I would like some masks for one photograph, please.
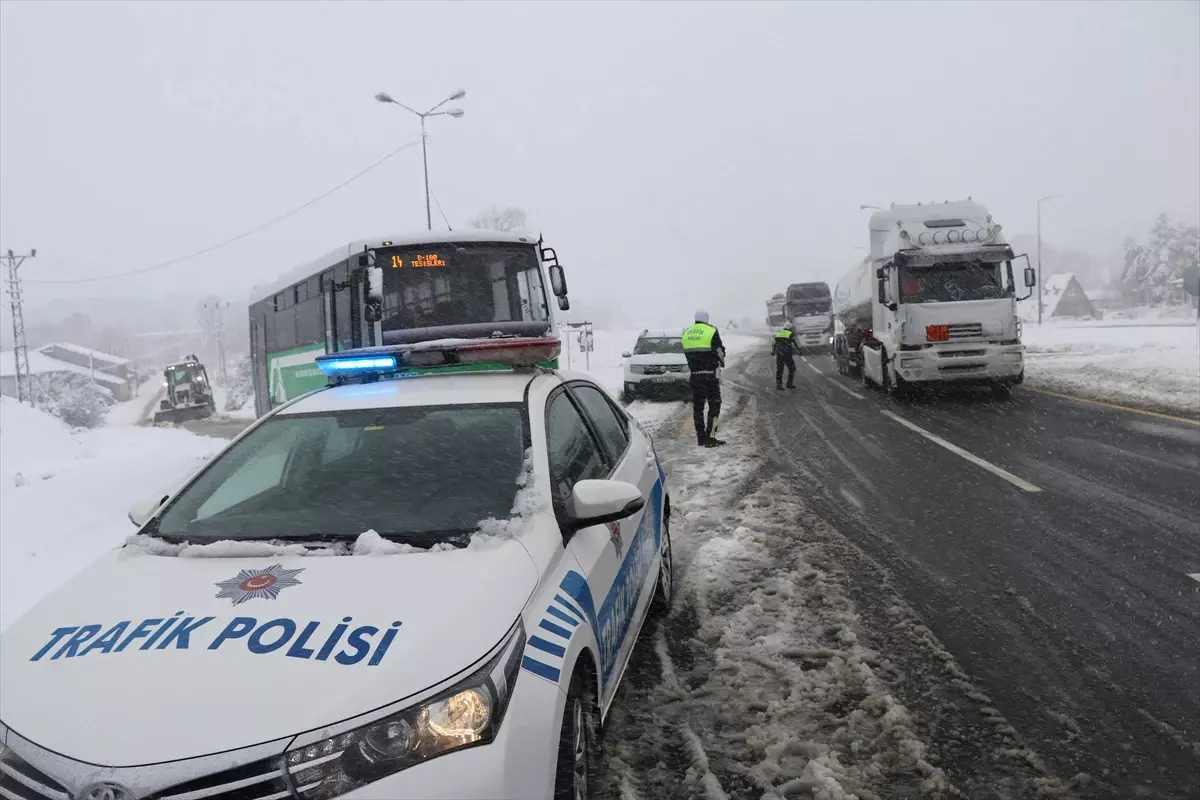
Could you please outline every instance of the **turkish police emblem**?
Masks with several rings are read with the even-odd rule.
[[[606,524],[610,532],[610,540],[613,544],[617,555],[619,558],[623,549],[623,543],[620,526],[620,522],[611,522]]]
[[[283,589],[302,584],[296,577],[305,568],[283,569],[281,565],[277,564],[264,569],[241,570],[235,577],[214,584],[221,589],[215,597],[219,599],[230,599],[235,606],[252,599],[276,599]]]

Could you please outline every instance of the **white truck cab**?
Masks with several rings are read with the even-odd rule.
[[[909,384],[980,382],[1003,390],[1023,381],[1023,351],[1017,294],[1012,263],[1026,256],[1016,256],[984,205],[968,200],[927,205],[894,205],[872,215],[870,223],[870,255],[838,282],[834,308],[839,322],[835,352],[841,373],[859,369],[865,383],[876,384],[898,394]],[[1025,267],[1024,286],[1035,284],[1033,269]]]

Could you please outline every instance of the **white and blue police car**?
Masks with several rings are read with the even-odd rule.
[[[56,590],[6,630],[0,644],[0,796],[22,800],[326,800],[330,798],[586,798],[595,780],[597,738],[646,617],[672,601],[672,567],[666,479],[649,436],[592,380],[536,366],[559,352],[555,339],[494,339],[354,350],[319,358],[331,385],[296,399],[262,418],[170,495],[150,503],[138,534]]]

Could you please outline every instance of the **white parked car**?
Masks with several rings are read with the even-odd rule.
[[[639,336],[632,351],[623,353],[624,363],[623,398],[626,402],[655,393],[661,394],[687,392],[690,374],[682,345],[682,329],[676,330],[644,330]]]
[[[335,384],[289,402],[260,420],[171,495],[130,516],[142,525],[137,535],[56,590],[8,629],[0,640],[0,797],[115,800],[450,798],[584,798],[596,770],[597,731],[606,717],[647,613],[669,606],[673,585],[667,483],[650,439],[593,381],[533,366],[557,355],[556,339],[510,339],[366,349],[323,356],[317,361]],[[405,373],[412,365],[506,363],[507,371]]]

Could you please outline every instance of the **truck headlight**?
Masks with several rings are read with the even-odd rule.
[[[427,760],[460,749],[489,743],[495,738],[507,709],[519,668],[526,639],[523,624],[519,622],[494,658],[472,675],[450,689],[420,704],[354,730],[286,752],[286,764],[296,795],[307,800],[328,800]]]
[[[900,365],[902,369],[914,369],[920,367],[921,362],[921,358],[901,358]]]
[[[1021,352],[1002,353],[1002,359],[1007,362],[1012,363],[1018,363],[1022,361],[1023,356]]]

